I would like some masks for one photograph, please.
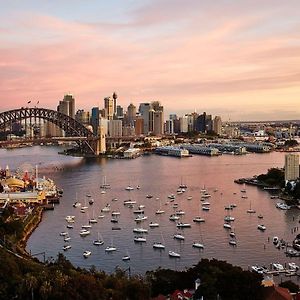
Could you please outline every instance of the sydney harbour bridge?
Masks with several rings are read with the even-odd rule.
[[[50,141],[61,140],[72,141],[76,142],[81,153],[88,155],[98,155],[103,153],[103,147],[105,150],[105,136],[101,132],[96,135],[92,131],[76,120],[69,116],[57,111],[49,109],[36,107],[30,108],[21,108],[7,111],[0,113],[0,132],[12,132],[13,124],[38,124],[43,120],[54,124],[62,130],[64,131],[65,138],[59,137],[53,137],[49,138]],[[45,138],[32,137],[28,139],[37,140],[37,139],[44,140],[48,140]],[[0,143],[4,144],[13,143],[9,139],[1,142]],[[21,142],[25,140],[16,140],[15,143]]]

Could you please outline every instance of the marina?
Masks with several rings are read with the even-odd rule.
[[[39,168],[61,186],[65,190],[60,202],[53,211],[46,211],[39,226],[32,234],[26,248],[35,253],[46,251],[46,257],[54,257],[63,250],[64,238],[59,236],[60,232],[66,231],[66,216],[75,216],[73,227],[69,232],[71,248],[64,252],[68,259],[77,266],[88,268],[92,265],[111,273],[117,264],[122,267],[123,248],[128,249],[131,258],[129,262],[133,272],[142,273],[152,268],[162,267],[174,269],[183,269],[194,264],[202,258],[218,258],[247,269],[249,265],[267,265],[276,261],[284,265],[292,254],[297,259],[291,248],[277,248],[272,241],[273,236],[292,242],[297,233],[293,231],[298,226],[297,209],[282,210],[276,208],[276,200],[270,198],[269,193],[254,186],[247,186],[247,199],[241,199],[240,186],[234,183],[234,179],[264,173],[269,168],[275,166],[281,167],[283,163],[282,153],[254,154],[247,156],[219,156],[212,158],[201,156],[195,156],[185,160],[178,160],[172,157],[156,156],[139,157],[135,160],[122,160],[117,162],[121,167],[115,168],[116,160],[109,161],[103,160],[86,162],[82,159],[57,155],[56,147],[45,148],[33,147],[36,152],[34,159],[39,160],[39,154],[47,153],[47,160]],[[234,202],[234,228],[224,231],[224,207]],[[168,196],[176,193],[181,176],[183,178],[192,199],[188,200],[184,193],[176,196],[177,208],[173,209],[171,200]],[[143,226],[136,226],[133,212],[140,205],[144,205],[143,211],[148,218]],[[265,232],[258,230],[259,220],[256,214],[247,214],[250,198],[253,207],[259,208],[259,213],[264,216]],[[200,197],[203,186],[210,195],[210,210],[202,213]],[[149,229],[146,243],[134,243],[133,239],[138,233],[132,231],[136,228]],[[93,214],[93,209],[98,222],[89,229],[90,233],[80,237],[79,232]],[[172,237],[176,231],[176,222],[189,223],[191,228],[180,229],[185,241],[177,241]],[[73,207],[77,192],[77,202],[83,206],[88,192],[94,200],[94,204],[85,209],[85,214],[80,212],[81,207]],[[117,226],[112,225],[109,217],[114,210],[120,212]],[[105,194],[101,194],[100,185],[105,175],[110,185]],[[232,231],[238,239],[235,248],[229,244],[229,235]],[[103,246],[97,247],[92,244],[100,230]],[[192,246],[195,240],[206,246],[200,252]],[[138,184],[140,188],[129,192],[124,189],[128,186],[129,178],[133,187]],[[168,254],[169,250],[180,254],[180,259],[172,260]],[[88,249],[93,252],[86,261],[81,253]],[[165,213],[156,216],[155,212],[160,205],[160,200]],[[165,252],[153,247],[155,242],[163,244]],[[196,215],[203,219],[205,213],[205,222],[192,222]],[[60,167],[61,173],[51,166],[54,160]],[[123,204],[130,196],[133,208]],[[110,204],[110,211],[101,213],[106,204]],[[18,148],[20,159],[24,160],[24,151]],[[30,156],[26,157],[34,166],[37,162]],[[150,222],[159,223],[159,227],[149,227]],[[115,250],[111,251],[109,247],[113,238]],[[185,215],[174,215],[176,211],[184,211]],[[177,172],[170,174],[171,168],[176,168]],[[147,167],[147,173],[139,171]],[[169,219],[170,215],[175,218],[175,222]],[[159,164],[161,173],[156,173]],[[150,193],[154,198],[145,198]],[[243,170],[239,167],[241,164],[246,166]],[[162,243],[161,234],[165,237]],[[2,156],[8,161],[9,157]],[[104,255],[109,252],[113,255]],[[198,175],[201,168],[201,176]]]

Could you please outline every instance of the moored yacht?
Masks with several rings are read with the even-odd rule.
[[[62,249],[65,251],[69,250],[70,248],[71,250],[71,245],[67,244],[69,245],[64,245]]]
[[[154,242],[153,244],[153,248],[156,249],[165,249],[165,246],[160,242]]]
[[[146,242],[146,238],[142,236],[135,236],[134,238],[134,242],[141,243],[142,243]]]
[[[199,216],[196,216],[193,220],[193,222],[199,223],[204,222],[205,222],[205,219]]]
[[[259,224],[257,227],[259,230],[264,231],[266,230],[266,226],[262,224]]]
[[[169,257],[180,258],[180,254],[176,252],[172,251],[169,251]]]
[[[191,224],[190,223],[186,223],[180,222],[176,224],[176,227],[179,228],[190,228],[191,226]]]
[[[179,240],[183,240],[186,238],[184,236],[178,233],[176,235],[175,233],[173,237],[175,237],[173,238]]]
[[[86,251],[83,252],[84,259],[85,258],[86,258],[91,255],[91,251],[86,250]]]
[[[205,246],[201,243],[199,242],[194,242],[192,245],[192,247],[197,248],[203,249],[204,247]]]
[[[149,225],[150,228],[159,227],[159,223],[155,222],[150,222]]]

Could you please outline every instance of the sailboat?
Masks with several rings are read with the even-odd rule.
[[[205,219],[200,216],[200,205],[199,207],[199,215],[194,218],[193,221],[194,222],[198,223],[205,222]]]
[[[73,202],[73,207],[76,208],[81,206],[81,205],[80,201],[79,203],[77,197],[77,193],[76,191],[76,196],[74,204]]]
[[[94,209],[93,211],[93,216],[90,220],[89,218],[89,223],[92,224],[93,224],[98,222],[96,218],[95,220],[94,213]]]
[[[230,211],[232,211],[230,209],[226,211],[228,211],[228,214],[225,214],[224,219],[224,221],[229,223],[234,221],[236,219],[234,217],[230,215]],[[230,207],[232,207],[231,204]]]
[[[95,240],[93,242],[94,245],[99,246],[104,244],[104,242],[101,238],[100,240],[100,235],[98,231],[98,238]]]
[[[111,245],[106,247],[105,250],[105,252],[112,252],[117,250],[117,248],[113,245],[113,241],[112,239]]]
[[[153,244],[153,248],[155,249],[164,250],[165,248],[164,241],[162,233],[161,232],[161,236],[162,242],[154,242]]]
[[[106,181],[106,176],[103,176],[103,181],[101,185],[100,186],[101,189],[110,189],[110,183],[109,185]]]
[[[181,181],[179,187],[181,189],[187,189],[187,185],[183,183],[182,179],[182,175],[181,177]]]
[[[130,257],[128,252],[127,250],[127,254],[122,257],[122,260],[125,261],[129,261],[130,259]]]
[[[252,210],[251,203],[251,198],[250,200],[250,206],[248,210],[247,209],[247,213],[251,213],[249,214],[253,213],[257,213],[256,212],[253,208]]]
[[[169,251],[169,257],[174,258],[180,258],[180,254],[174,251]]]
[[[155,214],[161,214],[165,213],[165,211],[161,209],[161,199],[160,201],[160,205],[158,210],[156,210]]]

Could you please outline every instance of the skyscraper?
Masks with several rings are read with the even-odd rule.
[[[292,180],[296,180],[298,177],[299,179],[299,155],[297,154],[286,154],[285,157],[285,180],[287,181]]]
[[[57,110],[58,111],[67,115],[73,118],[75,118],[75,100],[72,94],[66,94],[61,102],[60,100],[58,105]]]
[[[136,106],[131,103],[130,103],[127,109],[127,116],[128,122],[130,125],[134,124],[134,122],[136,118]]]
[[[143,132],[144,134],[148,134],[150,130],[149,129],[149,112],[151,108],[151,107],[150,103],[140,103],[139,110],[140,115],[143,120]]]
[[[93,128],[93,132],[96,134],[98,134],[100,113],[99,107],[94,107],[92,108],[91,119],[91,124]]]
[[[222,121],[220,116],[215,116],[214,120],[213,121],[213,130],[217,135],[221,135],[222,131]]]
[[[105,116],[108,120],[112,120],[114,115],[114,105],[115,99],[114,99],[111,97],[106,97],[105,96],[104,101]]]

